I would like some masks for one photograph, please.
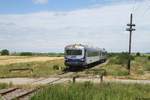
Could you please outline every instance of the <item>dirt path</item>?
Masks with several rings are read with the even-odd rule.
[[[9,83],[7,84],[11,83],[15,85],[37,85],[41,84],[43,85],[48,83],[54,80],[58,79],[60,78],[7,78],[3,79],[0,79],[0,83]],[[120,79],[110,79],[104,78],[103,82],[110,82],[125,83],[133,83],[146,84],[150,84],[150,80],[136,80]],[[100,83],[100,78],[78,78],[77,77],[76,82],[83,82],[90,81],[94,83]],[[60,82],[59,80],[59,83],[66,81],[72,81],[72,78],[62,78]]]

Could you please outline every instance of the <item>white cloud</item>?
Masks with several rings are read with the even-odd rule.
[[[126,25],[129,21],[129,16],[131,9],[134,6],[131,4],[116,4],[118,5],[113,4],[108,6],[91,8],[84,9],[66,12],[42,12],[27,14],[2,15],[0,15],[0,42],[1,48],[7,48],[12,50],[25,51],[43,51],[47,52],[56,51],[63,51],[64,46],[73,43],[79,43],[88,44],[100,47],[105,48],[109,51],[123,51],[128,50],[128,32],[125,32]],[[150,14],[146,14],[144,18],[136,14],[142,13],[145,9],[144,3],[140,5],[142,10],[139,12],[134,13],[134,21],[138,25],[136,26],[137,30],[133,35],[133,51],[149,52],[150,48],[150,41],[149,36],[150,38],[149,30],[150,22],[148,22],[149,18],[150,18]]]
[[[47,4],[48,2],[48,0],[31,0],[34,2],[32,3],[39,4]]]

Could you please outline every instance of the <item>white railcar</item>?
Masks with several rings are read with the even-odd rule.
[[[107,51],[106,53],[105,49],[96,48],[87,46],[88,45],[74,44],[73,45],[69,45],[65,47],[65,65],[68,66],[86,66],[90,64],[92,64],[98,62],[104,62],[107,58]]]

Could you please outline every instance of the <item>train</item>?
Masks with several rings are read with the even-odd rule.
[[[96,47],[91,47],[87,45],[77,44],[70,44],[72,45],[68,45],[65,47],[64,54],[65,54],[64,58],[64,62],[66,66],[78,66],[87,67],[89,65],[99,62],[105,62],[107,59],[107,51],[105,49],[101,49]]]

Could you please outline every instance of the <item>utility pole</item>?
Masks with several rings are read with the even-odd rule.
[[[131,60],[131,53],[132,39],[132,31],[136,31],[135,30],[133,27],[137,26],[134,24],[133,23],[133,16],[131,12],[130,19],[130,24],[128,24],[126,25],[130,27],[125,30],[130,32],[128,33],[130,34],[129,37],[129,53],[128,57],[129,55],[128,60],[128,68],[127,68],[129,72],[128,73],[130,74]]]

